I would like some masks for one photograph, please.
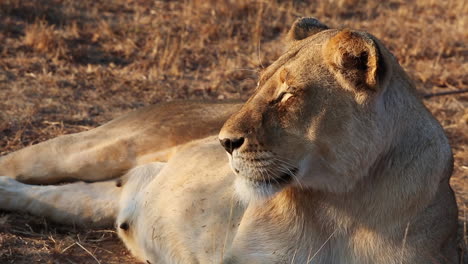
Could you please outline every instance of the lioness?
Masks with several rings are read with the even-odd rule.
[[[46,216],[58,222],[98,226],[117,225],[119,236],[138,259],[152,263],[265,263],[396,264],[457,263],[456,241],[457,207],[449,182],[452,169],[452,154],[443,130],[417,97],[414,86],[390,52],[372,34],[346,29],[331,29],[311,17],[296,20],[288,35],[290,45],[287,52],[263,72],[255,92],[245,104],[181,102],[155,106],[136,111],[90,131],[64,136],[15,152],[0,158],[0,208]],[[77,180],[91,181],[59,185],[37,186],[28,184],[48,184]]]

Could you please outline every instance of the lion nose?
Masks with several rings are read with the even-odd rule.
[[[229,154],[232,154],[233,151],[238,148],[241,147],[244,142],[244,138],[242,137],[238,138],[234,138],[232,139],[228,138],[220,139],[220,143]]]

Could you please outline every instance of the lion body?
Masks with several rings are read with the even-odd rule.
[[[301,19],[292,27],[290,49],[265,71],[253,96],[243,105],[235,103],[176,103],[140,110],[90,131],[63,137],[23,149],[0,159],[0,174],[10,177],[0,177],[0,205],[3,209],[24,211],[48,217],[55,221],[100,226],[116,224],[120,237],[135,256],[151,263],[339,263],[354,264],[389,263],[457,263],[456,234],[457,208],[449,182],[453,163],[450,147],[441,127],[419,100],[409,79],[393,57],[378,40],[368,34],[343,30],[330,30],[315,20]],[[37,186],[20,183],[54,183],[68,180],[105,181],[89,183],[80,182],[57,186]],[[214,136],[222,126],[219,138],[228,156]]]

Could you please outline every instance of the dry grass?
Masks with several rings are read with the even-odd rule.
[[[422,94],[466,89],[468,85],[468,50],[467,46],[468,4],[462,0],[437,1],[433,0],[414,0],[368,1],[346,0],[315,1],[189,0],[181,1],[123,0],[106,1],[100,0],[1,0],[0,6],[0,155],[62,134],[82,131],[96,126],[126,111],[145,105],[171,100],[192,98],[211,99],[247,98],[255,86],[258,70],[272,62],[282,51],[282,37],[297,16],[315,16],[331,26],[346,26],[369,31],[385,42],[412,76]],[[33,259],[40,263],[95,263],[93,255],[102,263],[131,263],[131,259],[112,233],[97,231],[81,231],[49,224],[44,221],[18,214],[1,214],[0,219],[0,263],[31,263]],[[424,102],[445,127],[455,154],[455,169],[452,184],[456,191],[460,210],[460,237],[468,238],[462,228],[468,213],[468,94],[431,97]]]

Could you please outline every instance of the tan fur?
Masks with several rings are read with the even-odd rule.
[[[150,263],[242,263],[399,264],[456,263],[456,232],[457,208],[449,182],[452,166],[451,150],[441,127],[417,98],[411,81],[387,49],[374,37],[364,32],[330,29],[314,19],[300,19],[291,28],[289,50],[262,73],[256,93],[241,107],[235,104],[171,104],[136,112],[91,131],[30,147],[0,159],[0,174],[29,182],[53,182],[65,180],[97,180],[118,177],[128,170],[117,186],[111,181],[83,186],[81,182],[52,187],[25,185],[7,177],[0,177],[0,207],[11,210],[23,210],[39,215],[46,215],[57,221],[104,224],[89,216],[93,201],[111,201],[98,203],[92,208],[103,219],[115,218],[119,235],[135,256]],[[224,147],[232,153],[226,155],[217,139],[232,143]],[[167,163],[150,163],[163,156],[169,156]],[[215,133],[227,118],[218,136],[201,137]],[[234,139],[240,139],[242,143],[233,147]],[[41,157],[34,157],[34,153],[42,153]],[[55,207],[43,206],[54,202]],[[26,208],[20,204],[33,204]]]

